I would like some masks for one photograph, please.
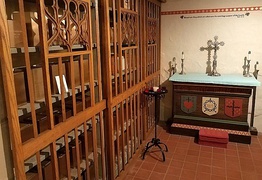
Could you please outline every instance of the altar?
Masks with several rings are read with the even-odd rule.
[[[169,123],[170,127],[170,132],[173,133],[193,136],[197,136],[199,129],[203,128],[220,129],[229,133],[229,141],[238,142],[249,144],[251,143],[251,134],[257,134],[257,130],[253,125],[254,121],[254,117],[256,94],[256,87],[260,86],[260,82],[254,77],[244,77],[241,75],[232,75],[210,76],[202,73],[190,73],[182,75],[176,73],[168,79],[173,83],[172,112],[172,118]],[[249,102],[250,98],[252,107],[249,109]],[[251,116],[247,116],[250,110]]]

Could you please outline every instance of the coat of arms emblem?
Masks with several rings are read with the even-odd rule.
[[[243,101],[242,99],[232,98],[226,98],[225,101],[225,115],[229,116],[230,117],[237,117],[242,115],[242,107]]]
[[[186,113],[191,113],[195,111],[196,111],[196,107],[197,97],[195,96],[183,96],[182,94],[181,99],[181,110]]]
[[[210,116],[213,115],[217,114],[219,110],[219,98],[209,97],[202,97],[202,112]]]

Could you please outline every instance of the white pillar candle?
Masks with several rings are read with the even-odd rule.
[[[251,51],[249,51],[248,54],[247,60],[250,60],[251,56]]]

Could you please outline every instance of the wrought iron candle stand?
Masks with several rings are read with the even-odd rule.
[[[155,92],[152,87],[149,91],[149,89],[146,89],[143,93],[148,97],[146,98],[150,101],[152,101],[154,97],[155,101],[155,135],[153,139],[152,137],[152,140],[148,142],[143,153],[142,158],[144,159],[146,153],[151,147],[156,146],[160,149],[161,152],[163,157],[163,161],[165,161],[165,155],[163,150],[161,146],[159,145],[161,144],[165,146],[165,151],[168,152],[168,148],[167,148],[166,144],[162,143],[158,137],[157,139],[157,124],[159,121],[159,113],[160,103],[160,99],[164,98],[166,93],[168,92],[166,88],[164,87],[160,88],[158,88]]]

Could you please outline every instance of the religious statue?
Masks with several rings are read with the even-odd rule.
[[[170,76],[171,74],[171,76],[175,74],[177,72],[176,65],[177,67],[176,58],[174,57],[172,62],[170,63],[171,65],[170,64],[171,68],[170,66],[171,70]]]

